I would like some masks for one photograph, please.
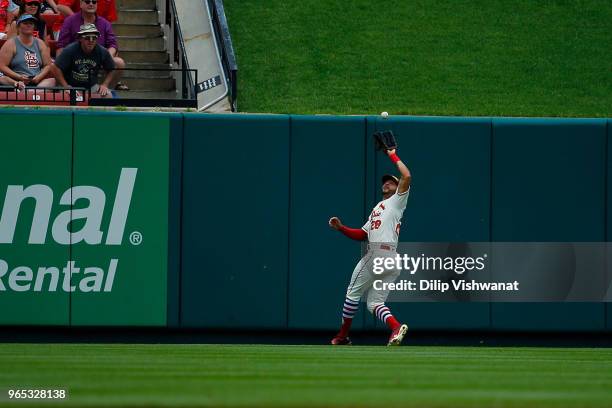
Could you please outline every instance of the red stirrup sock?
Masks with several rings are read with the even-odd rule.
[[[392,315],[387,319],[386,323],[389,329],[394,330],[401,326],[400,322],[393,316]]]
[[[394,330],[402,325],[397,321],[397,320],[391,313],[388,307],[387,308],[384,304],[380,304],[374,307],[373,313],[392,330]]]
[[[352,323],[353,318],[343,318],[343,320],[341,328],[338,334],[338,337],[347,337]]]

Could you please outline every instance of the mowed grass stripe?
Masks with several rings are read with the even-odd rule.
[[[334,406],[488,407],[603,407],[612,405],[612,351],[607,349],[486,348],[452,347],[406,347],[390,349],[383,347],[332,348],[327,346],[181,345],[3,344],[0,348],[0,386],[67,386],[72,398],[60,406],[233,406],[300,407]]]
[[[377,114],[384,110],[394,114],[433,115],[610,117],[612,105],[612,42],[612,3],[598,0],[564,1],[442,0],[387,1],[357,0],[340,2],[332,0],[313,0],[308,2],[277,0],[225,0],[225,6],[239,64],[239,108],[246,112],[358,114]]]

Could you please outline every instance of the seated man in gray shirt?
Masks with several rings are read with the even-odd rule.
[[[114,97],[109,89],[109,85],[116,79],[117,73],[113,59],[107,50],[101,46],[97,44],[97,40],[99,32],[94,24],[83,24],[78,33],[78,41],[67,46],[55,61],[52,69],[59,85],[65,87],[78,87],[90,89],[92,92],[97,93],[102,97]],[[104,69],[106,75],[103,81],[99,86],[97,83],[97,79],[100,69]]]

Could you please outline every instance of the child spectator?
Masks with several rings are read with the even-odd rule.
[[[51,61],[49,50],[45,43],[40,39],[34,37],[35,24],[37,23],[37,19],[33,15],[24,14],[18,18],[17,23],[19,34],[18,36],[7,40],[3,47],[0,50],[0,70],[5,76],[9,77],[15,82],[18,87],[28,86],[53,87],[56,83],[54,78],[47,78],[51,69],[50,65]]]

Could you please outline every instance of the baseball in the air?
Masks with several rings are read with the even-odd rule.
[[[381,117],[384,119],[386,119],[388,116],[389,115],[388,112],[385,111],[381,113]]]

